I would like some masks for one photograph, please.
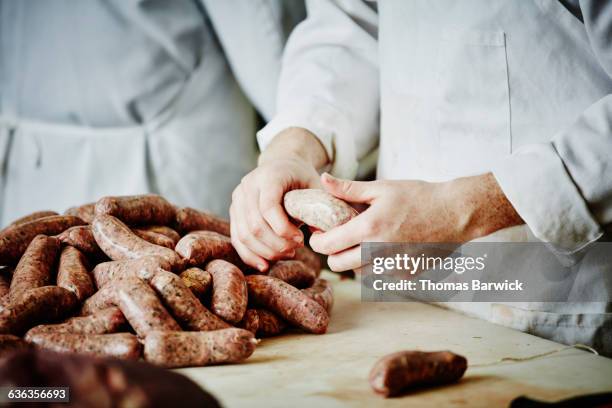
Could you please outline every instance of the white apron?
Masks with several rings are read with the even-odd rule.
[[[187,205],[210,210],[223,216],[227,213],[233,188],[254,165],[256,152],[254,139],[255,113],[237,85],[222,54],[213,43],[209,42],[200,65],[194,70],[177,97],[156,118],[139,126],[115,128],[95,128],[39,122],[21,118],[0,117],[0,216],[2,226],[19,216],[41,209],[62,211],[71,206],[93,201],[104,195],[134,194],[152,192],[160,193],[177,205]]]

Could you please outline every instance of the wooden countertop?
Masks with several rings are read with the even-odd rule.
[[[560,349],[563,345],[430,305],[410,302],[392,303],[361,303],[359,283],[352,281],[338,281],[335,275],[328,273],[324,276],[334,282],[335,303],[328,333],[321,336],[297,333],[263,340],[252,357],[243,364],[176,370],[191,378],[215,395],[226,407],[371,407],[435,407],[439,406],[472,407],[508,406],[510,401],[521,395],[552,401],[576,395],[612,390],[612,360],[575,349],[565,350],[545,357],[523,362],[507,362],[493,366],[469,368],[462,380],[457,384],[421,391],[398,398],[385,399],[373,393],[367,381],[368,372],[378,358],[389,353],[405,349],[436,350],[450,350],[466,356],[470,366],[493,362],[506,357],[526,357]]]

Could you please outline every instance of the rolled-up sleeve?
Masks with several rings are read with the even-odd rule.
[[[557,134],[550,143],[536,144],[526,146],[498,164],[493,172],[502,189],[517,211],[539,239],[556,245],[558,249],[569,253],[577,251],[600,238],[612,223],[612,95],[607,95],[586,109],[570,127]],[[592,48],[600,64],[612,78],[612,46],[609,35],[612,30],[612,2],[593,1],[580,1],[582,14]]]
[[[377,14],[370,6],[359,0],[315,0],[307,2],[307,19],[300,23],[291,35],[285,49],[277,99],[277,114],[258,134],[258,141],[262,151],[278,133],[290,127],[306,128],[320,140],[332,162],[332,173],[340,177],[350,178],[354,177],[359,159],[364,156],[376,146],[378,133],[379,89],[377,58]]]

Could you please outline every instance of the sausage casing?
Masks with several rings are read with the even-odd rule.
[[[172,265],[166,259],[156,256],[146,256],[141,258],[118,261],[113,261],[97,264],[92,273],[97,286],[101,288],[114,281],[119,281],[128,277],[137,277],[147,282],[151,280],[155,274],[160,269],[170,270]]]
[[[115,217],[108,215],[99,215],[93,220],[92,227],[92,231],[97,243],[107,256],[113,260],[135,259],[151,255],[162,257],[174,267],[179,267],[183,264],[179,255],[171,249],[152,244],[135,235],[125,224]]]
[[[31,335],[27,340],[38,347],[58,352],[71,353],[76,353],[101,357],[113,357],[125,360],[138,360],[142,352],[142,347],[135,335],[127,333],[103,334],[85,334],[54,332],[50,333],[36,333]]]
[[[95,203],[89,203],[79,206],[71,207],[64,212],[65,215],[70,215],[78,217],[84,221],[88,224],[92,222],[95,215]]]
[[[246,281],[242,272],[235,265],[220,259],[211,261],[207,264],[206,269],[212,276],[213,280],[211,302],[211,310],[218,316],[231,323],[237,323],[241,321],[247,308],[248,298],[248,293]]]
[[[369,382],[374,391],[386,397],[394,396],[406,391],[410,388],[419,386],[444,384],[457,381],[462,377],[467,368],[467,361],[464,357],[448,351],[429,352],[413,351],[400,351],[383,357],[374,365],[369,375]]]
[[[179,241],[181,237],[178,232],[171,228],[167,226],[159,225],[154,225],[150,226],[143,226],[138,229],[145,231],[149,231],[164,235],[169,238],[173,241],[174,245]]]
[[[333,306],[333,289],[331,285],[326,279],[318,278],[311,287],[302,290],[302,292],[311,298],[324,307],[328,314],[330,313]]]
[[[43,211],[37,211],[19,218],[15,220],[6,227],[0,233],[6,230],[15,226],[24,224],[31,221],[50,216],[59,215],[56,211],[45,210]]]
[[[248,295],[250,300],[275,313],[288,322],[309,332],[321,334],[326,332],[329,321],[329,316],[324,308],[318,303],[310,298],[294,287],[278,279],[264,275],[248,275],[246,279],[248,287]]]
[[[56,236],[63,244],[73,246],[86,255],[91,257],[96,260],[104,259],[105,255],[100,248],[95,240],[90,225],[85,225],[83,226],[77,226],[69,228]]]
[[[217,259],[223,259],[231,261],[238,259],[237,254],[232,246],[230,238],[226,236],[213,231],[194,231],[182,237],[175,247],[175,251],[188,261],[192,266],[199,265],[204,265],[208,260]]]
[[[246,330],[237,328],[226,329],[206,332],[152,332],[144,340],[144,356],[146,361],[161,366],[170,368],[213,365],[211,364],[233,363],[243,361],[254,352],[257,342],[252,333]]]
[[[56,258],[60,248],[60,241],[56,238],[43,235],[38,235],[33,239],[18,263],[14,271],[9,294],[12,302],[19,297],[27,290],[48,285],[51,281],[52,269],[55,265]]]
[[[107,285],[102,287],[90,297],[83,302],[79,315],[83,316],[90,315],[116,305],[116,288],[112,285]]]
[[[227,220],[209,213],[197,210],[189,207],[178,209],[176,216],[176,221],[179,231],[185,233],[198,230],[214,231],[226,236],[230,236],[230,224]]]
[[[98,200],[95,206],[95,210],[96,216],[103,215],[112,215],[129,225],[168,225],[174,222],[176,215],[176,209],[164,198],[158,195],[151,194],[128,196],[104,197]]]
[[[204,299],[210,290],[212,286],[212,275],[207,271],[196,267],[192,267],[187,269],[180,274],[181,278],[187,287],[200,299]]]
[[[96,290],[88,269],[88,264],[82,253],[77,249],[67,245],[61,252],[57,277],[57,285],[73,292],[80,302],[91,296]]]
[[[284,260],[275,262],[269,271],[268,275],[284,281],[298,288],[306,288],[312,286],[316,278],[316,274],[314,270],[310,268],[304,263],[302,261],[292,260]]]
[[[284,196],[284,208],[291,217],[311,226],[323,231],[327,231],[345,223],[358,214],[357,211],[345,202],[320,189],[298,189],[287,192]]]
[[[151,285],[168,308],[178,320],[191,330],[202,331],[216,330],[230,327],[228,324],[220,319],[204,307],[192,292],[183,282],[181,278],[173,273],[164,271],[159,271],[151,281]]]
[[[145,230],[141,229],[133,229],[134,234],[148,242],[153,244],[171,249],[174,249],[176,242],[169,238],[165,235],[152,231]]]
[[[285,329],[286,325],[276,314],[264,309],[247,309],[243,318],[243,319],[238,326],[250,331],[258,337],[269,337],[278,335]]]
[[[116,300],[117,304],[132,327],[139,337],[146,337],[149,332],[156,331],[180,331],[181,328],[164,307],[158,298],[154,290],[141,280],[136,278],[127,278],[118,284],[106,287],[112,288],[116,288]]]
[[[296,249],[294,259],[295,260],[301,261],[314,271],[317,278],[320,275],[322,267],[321,259],[318,254],[317,254],[308,247],[303,246]]]
[[[50,236],[56,235],[73,226],[79,225],[83,225],[84,221],[74,216],[58,215],[56,216],[50,216],[30,221],[10,228],[0,233],[0,265],[14,265],[21,257],[30,243],[36,236],[41,234]]]

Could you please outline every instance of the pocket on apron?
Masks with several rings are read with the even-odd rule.
[[[438,165],[442,174],[453,177],[472,175],[487,171],[495,161],[511,152],[510,112],[509,90],[505,42],[505,34],[501,31],[464,31],[448,29],[442,32],[440,40],[439,53],[436,66],[438,82],[438,106],[436,114],[439,150]]]
[[[145,193],[150,191],[147,170],[147,140],[145,131],[141,127],[97,129],[85,127],[26,122],[20,122],[15,129],[11,146],[9,151],[3,201],[3,224],[19,216],[38,210],[49,209],[61,212],[71,206],[93,201],[104,195],[112,195]]]

